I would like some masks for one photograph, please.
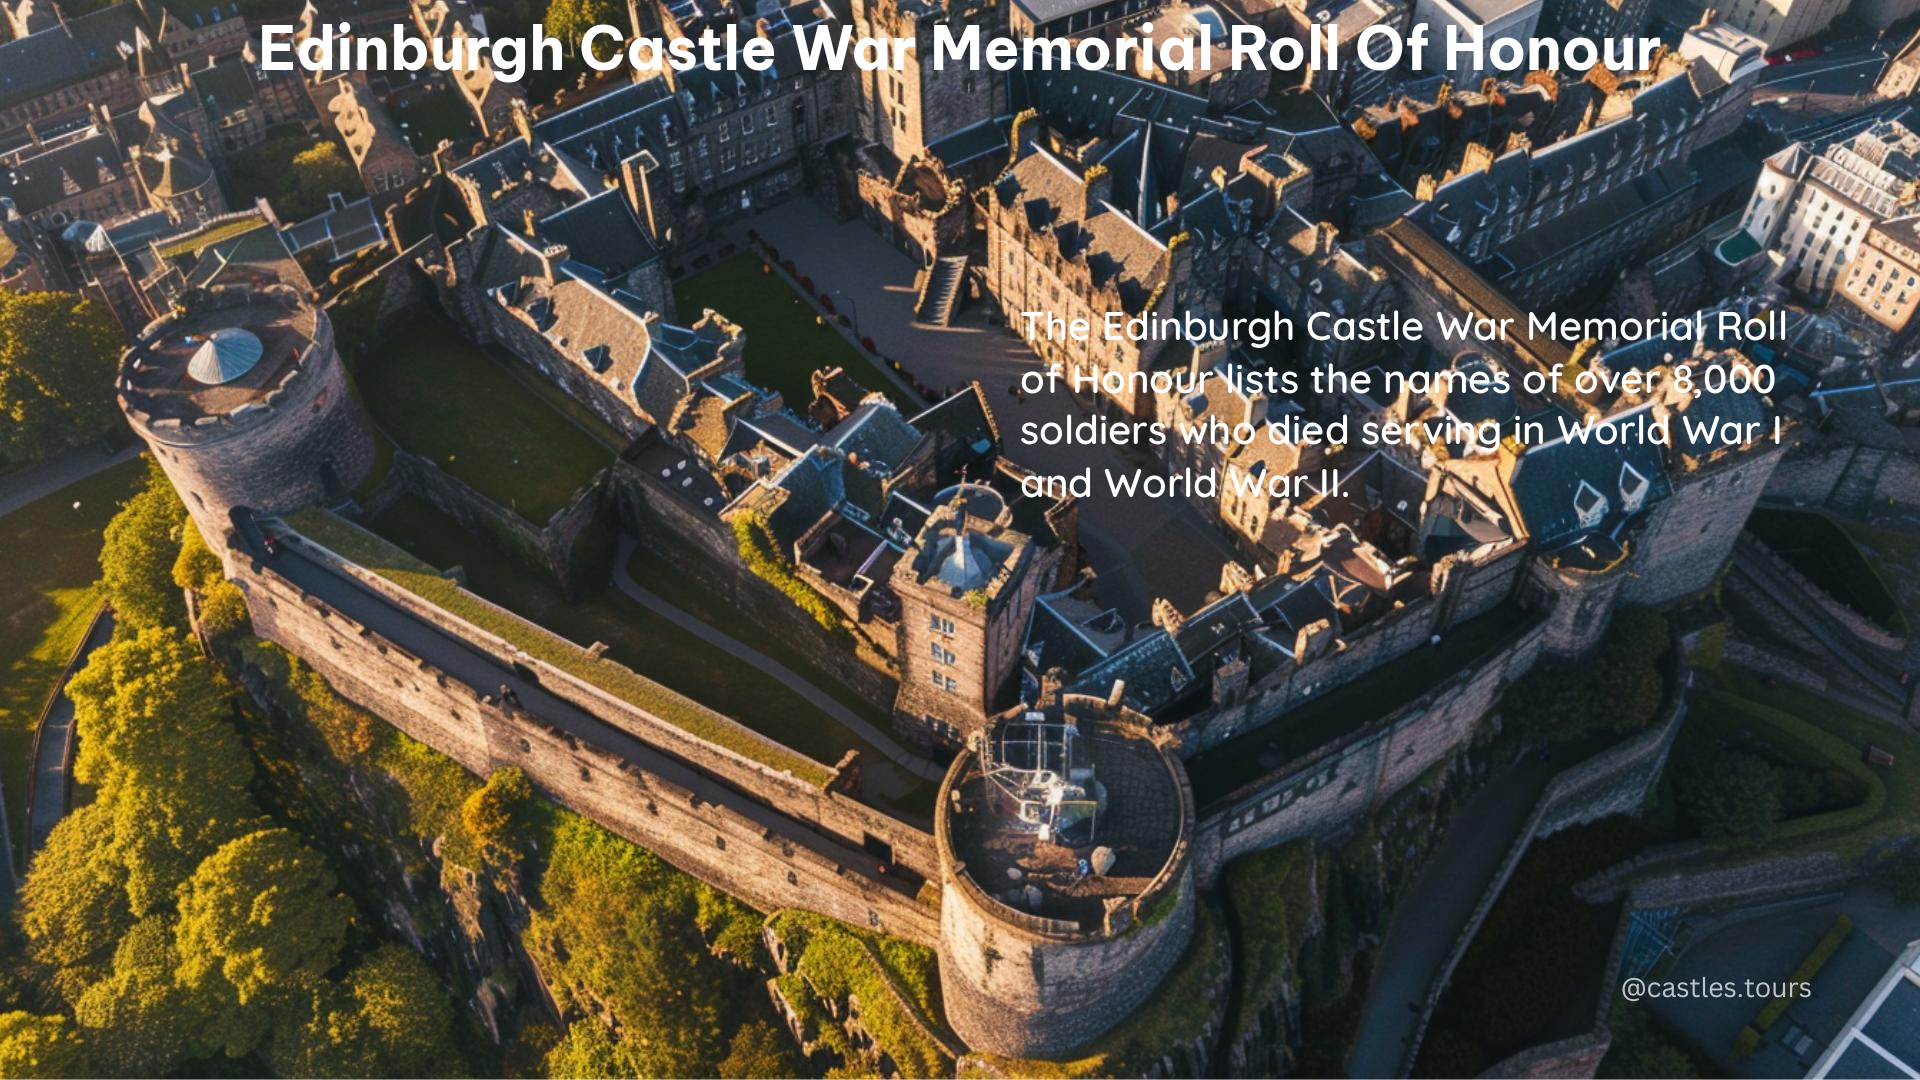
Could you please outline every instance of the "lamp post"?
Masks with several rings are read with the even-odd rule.
[[[835,289],[832,294],[846,301],[849,306],[853,330],[856,337],[860,337],[860,322],[857,310],[857,303],[855,298],[841,290]]]

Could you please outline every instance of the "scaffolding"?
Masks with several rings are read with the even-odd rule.
[[[1014,803],[1016,823],[1036,833],[1040,840],[1075,849],[1092,845],[1100,812],[1105,809],[1106,791],[1095,776],[1091,763],[1081,764],[1076,753],[1079,736],[1077,725],[1071,718],[1051,719],[1045,712],[1029,711],[1019,720],[1008,720],[993,728],[981,749],[981,770],[986,779]]]

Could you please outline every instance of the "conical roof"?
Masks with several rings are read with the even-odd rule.
[[[189,361],[188,374],[197,381],[207,385],[222,385],[243,376],[257,364],[263,352],[262,344],[252,331],[231,327],[218,330],[205,337]]]

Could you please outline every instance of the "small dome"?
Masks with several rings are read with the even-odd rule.
[[[243,328],[222,328],[204,338],[189,361],[188,372],[192,378],[206,385],[221,385],[239,378],[252,370],[262,355],[262,344],[252,332]]]

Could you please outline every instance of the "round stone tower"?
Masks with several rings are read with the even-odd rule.
[[[940,972],[945,1009],[953,1029],[975,1050],[1021,1057],[1056,1056],[1081,1046],[1118,1024],[1150,997],[1188,945],[1194,922],[1194,881],[1189,855],[1194,808],[1186,773],[1168,740],[1154,732],[1144,717],[1112,700],[1065,693],[1038,708],[1011,710],[990,722],[952,763],[940,791],[935,829],[943,884]]]
[[[163,467],[210,544],[223,548],[231,509],[241,505],[263,513],[282,513],[343,498],[369,473],[375,455],[370,430],[349,388],[328,317],[283,283],[261,287],[237,286],[190,292],[173,312],[149,324],[124,356],[118,385],[122,409]]]

